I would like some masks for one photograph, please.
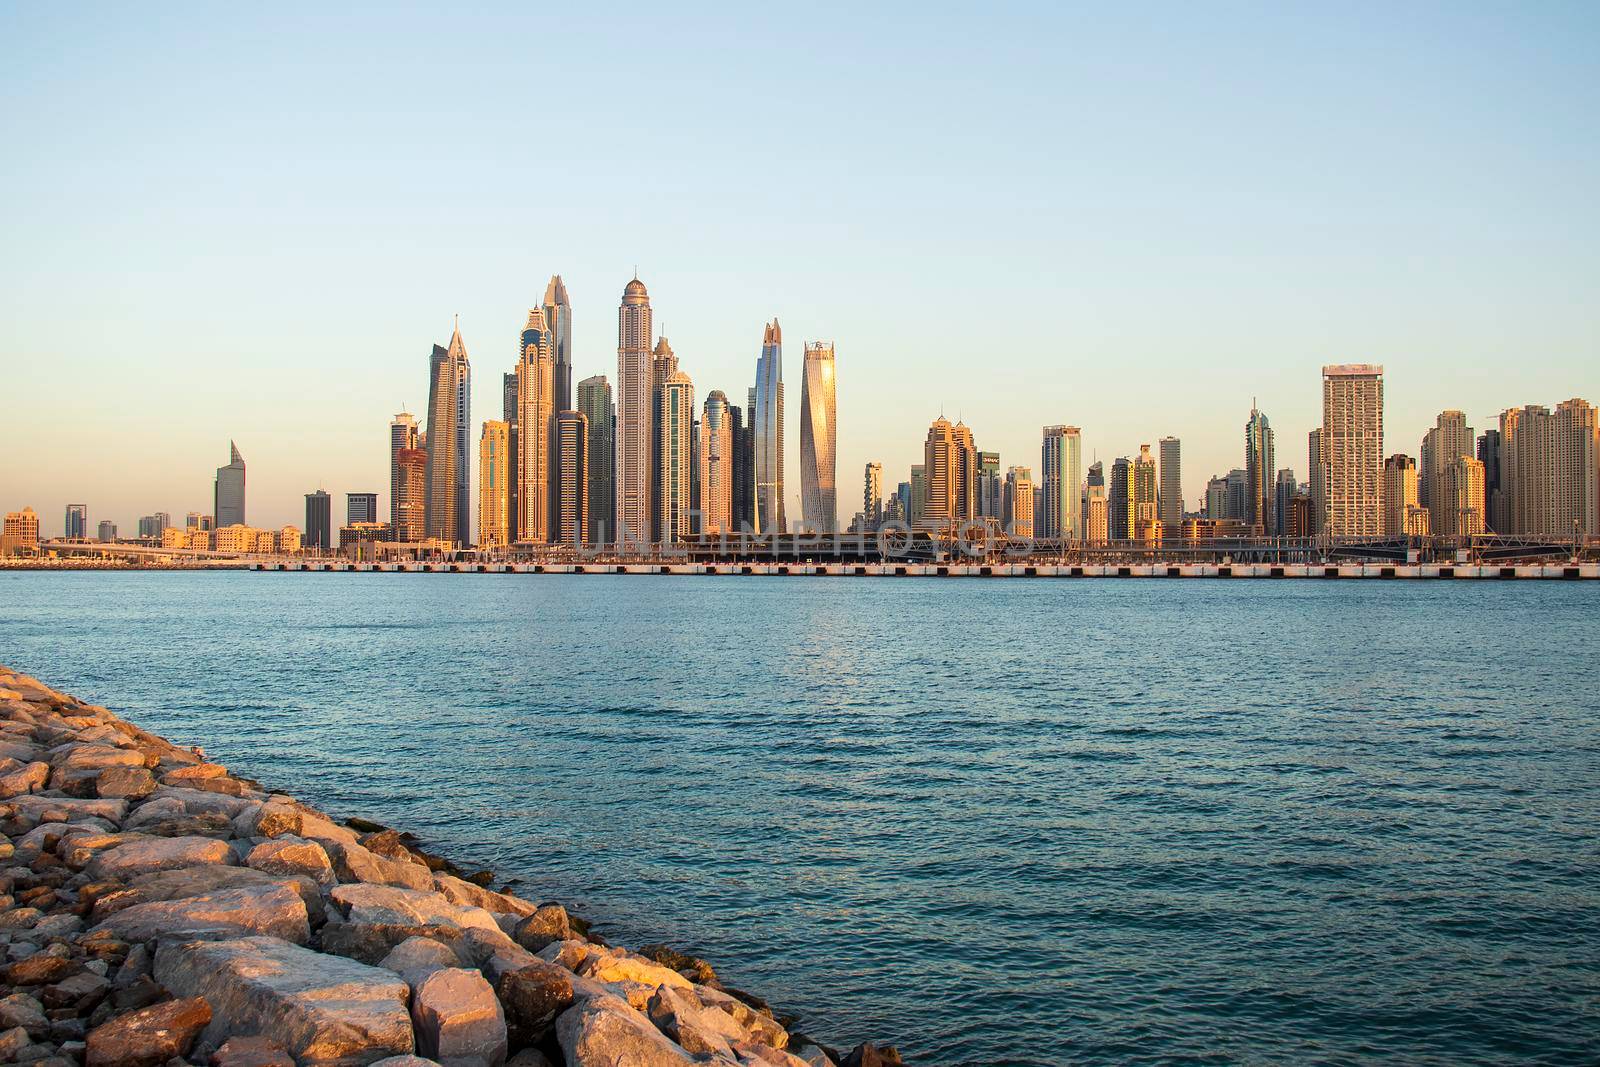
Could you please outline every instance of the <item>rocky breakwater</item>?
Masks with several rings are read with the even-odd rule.
[[[536,904],[460,876],[447,863],[414,849],[404,835],[359,823],[343,824],[92,706],[0,667],[0,1062],[56,1067],[283,1067],[321,1065],[544,1067],[551,1064],[659,1067],[694,1064],[867,1067],[900,1062],[894,1050],[865,1044],[842,1056],[789,1031],[759,999],[722,987],[707,963],[658,946],[641,954],[610,946],[557,904]]]

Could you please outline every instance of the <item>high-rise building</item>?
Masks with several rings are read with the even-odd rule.
[[[1110,539],[1110,509],[1106,486],[1102,484],[1086,484],[1084,507],[1085,539],[1089,544],[1102,545]]]
[[[761,353],[757,360],[756,383],[751,401],[752,421],[756,528],[763,533],[782,533],[787,531],[784,496],[784,418],[781,333],[779,322],[775,319],[765,326]]]
[[[401,449],[395,457],[400,476],[395,510],[394,539],[400,542],[418,542],[427,538],[426,515],[427,468],[428,453],[422,448]]]
[[[1383,535],[1387,537],[1402,537],[1407,535],[1410,510],[1419,506],[1419,483],[1417,465],[1411,457],[1403,454],[1395,454],[1388,457],[1384,462],[1383,505]]]
[[[1210,478],[1207,485],[1204,508],[1205,517],[1214,521],[1230,519],[1229,480],[1225,475]]]
[[[1287,536],[1287,518],[1290,502],[1298,492],[1299,488],[1292,469],[1285,468],[1278,471],[1275,486],[1275,495],[1273,513],[1274,520],[1272,534],[1278,536]]]
[[[519,542],[546,543],[551,540],[553,434],[555,429],[553,340],[541,308],[530,309],[521,338],[522,347],[518,365],[518,474],[520,481],[517,492],[520,511],[516,518],[516,538]]]
[[[1595,406],[1576,398],[1560,403],[1553,412],[1539,404],[1505,411],[1500,418],[1500,475],[1507,529],[1496,532],[1512,536],[1557,539],[1600,535],[1600,432]]]
[[[617,526],[612,538],[618,544],[649,540],[651,530],[651,338],[653,334],[653,316],[646,287],[635,277],[625,288],[619,310],[613,520]]]
[[[1253,535],[1260,536],[1271,535],[1275,526],[1274,510],[1276,503],[1273,480],[1276,472],[1274,436],[1268,418],[1253,405],[1245,430],[1245,480],[1246,499],[1244,513],[1237,517],[1250,527]]]
[[[39,524],[37,515],[32,508],[26,506],[20,511],[6,514],[0,527],[0,556],[10,555],[23,550],[31,550],[37,547],[39,540]]]
[[[659,541],[665,538],[659,523],[662,515],[661,488],[664,455],[660,448],[664,410],[666,381],[679,370],[677,357],[666,337],[661,335],[652,351],[651,362],[651,466],[650,471],[652,524],[650,535],[652,540]],[[691,461],[696,455],[691,445]]]
[[[418,447],[418,431],[415,417],[407,411],[394,415],[390,425],[390,450],[391,470],[390,493],[390,525],[398,530],[400,524],[398,509],[402,475],[398,455],[402,449],[414,449]]]
[[[1457,502],[1444,485],[1450,469],[1460,455],[1473,456],[1475,449],[1475,435],[1460,410],[1446,410],[1437,416],[1435,426],[1426,432],[1421,444],[1418,467],[1419,493],[1421,505],[1429,510],[1431,527],[1435,534],[1454,536]]]
[[[163,530],[160,519],[156,515],[141,516],[138,522],[138,536],[141,540],[146,539],[152,539],[160,540]]]
[[[1436,488],[1436,507],[1430,510],[1430,516],[1442,514],[1449,525],[1445,528],[1433,527],[1435,534],[1462,538],[1480,535],[1484,532],[1485,494],[1485,478],[1484,465],[1472,455],[1458,455],[1445,469],[1441,482]]]
[[[1133,536],[1132,524],[1133,510],[1132,462],[1125,457],[1119,457],[1113,461],[1110,483],[1107,487],[1108,513],[1108,538],[1119,542]]]
[[[66,509],[64,527],[64,538],[71,540],[82,540],[87,538],[87,506],[83,504],[67,504]]]
[[[505,474],[507,505],[507,535],[510,543],[518,539],[517,523],[521,513],[518,456],[520,437],[518,432],[519,406],[519,372],[526,345],[519,335],[517,369],[502,374],[502,420],[507,426],[507,444]]]
[[[303,547],[330,551],[334,546],[332,538],[331,515],[331,496],[323,489],[305,495],[305,507],[306,525],[302,540]]]
[[[589,449],[592,438],[587,416],[580,410],[568,410],[557,413],[556,421],[556,450],[558,478],[556,513],[552,532],[561,543],[574,546],[592,542],[594,537],[590,529],[590,494]]]
[[[698,445],[700,494],[699,506],[703,533],[714,536],[734,531],[733,508],[734,442],[731,420],[731,407],[723,390],[713,390],[707,396],[703,406]]]
[[[1305,519],[1304,532],[1295,536],[1314,537],[1323,534],[1325,477],[1322,447],[1323,434],[1320,428],[1308,432],[1308,466],[1309,478],[1307,495],[1308,503]]]
[[[357,523],[378,523],[378,494],[367,492],[347,493],[347,525],[353,525]]]
[[[802,384],[802,419],[800,436],[802,517],[807,530],[822,533],[832,533],[838,531],[836,488],[836,365],[834,347],[831,342],[813,342],[805,345]]]
[[[109,520],[101,520],[98,525],[98,540],[101,542],[115,542],[118,538],[118,532],[117,525],[113,522]]]
[[[754,435],[749,416],[753,413],[753,406],[747,404],[744,408],[730,404],[729,416],[732,445],[731,476],[731,528],[736,531],[755,530],[754,494]]]
[[[1479,436],[1477,442],[1477,457],[1485,466],[1486,523],[1489,530],[1503,534],[1506,529],[1505,500],[1501,484],[1501,463],[1500,432],[1497,428],[1488,428]]]
[[[977,490],[975,510],[975,517],[981,519],[992,519],[997,526],[1001,524],[1004,504],[1004,475],[1000,469],[999,452],[979,451],[977,455]]]
[[[952,425],[942,416],[931,424],[925,442],[923,465],[926,489],[919,524],[922,529],[938,533],[960,533],[959,527],[975,518],[977,495],[977,453],[970,430],[961,422]],[[917,477],[913,467],[913,481]]]
[[[661,396],[661,416],[655,452],[660,458],[660,479],[659,510],[655,526],[662,542],[681,541],[692,534],[692,478],[693,452],[692,431],[694,419],[693,384],[689,376],[681,370],[675,370],[663,381]]]
[[[510,427],[504,420],[487,420],[482,423],[479,444],[479,493],[478,544],[483,547],[507,546],[512,541],[511,528],[509,468],[510,458]]]
[[[897,483],[895,498],[896,509],[899,514],[899,521],[909,526],[915,526],[915,516],[913,504],[914,498],[914,487],[911,481]],[[912,472],[915,476],[920,465],[913,465]]]
[[[865,464],[863,490],[863,517],[869,529],[876,528],[883,520],[882,467],[880,462],[870,461]]]
[[[587,475],[587,541],[591,544],[609,544],[615,537],[614,507],[616,498],[613,477],[615,454],[614,444],[615,412],[610,383],[604,375],[594,375],[579,382],[577,388],[578,411],[584,415],[587,437],[585,464]]]
[[[1158,441],[1159,455],[1158,516],[1169,536],[1180,529],[1184,514],[1181,466],[1181,442],[1177,437],[1167,436]]]
[[[1040,538],[1051,539],[1081,540],[1084,535],[1081,486],[1082,476],[1081,432],[1077,426],[1053,425],[1043,427],[1039,486],[1035,494],[1035,531]]]
[[[1035,523],[1035,495],[1030,468],[1021,466],[1013,466],[1008,469],[1003,486],[1001,524],[1010,536],[1021,539],[1034,537]]]
[[[246,509],[246,465],[236,445],[230,440],[230,463],[217,469],[214,487],[214,517],[218,526],[244,524]]]
[[[557,412],[573,410],[572,349],[572,310],[562,277],[557,273],[548,282],[542,304],[545,322],[551,336],[554,361],[554,402]]]
[[[1293,538],[1308,538],[1316,535],[1314,516],[1315,512],[1312,497],[1303,487],[1291,500],[1285,525],[1285,536]],[[1419,514],[1426,514],[1418,509]]]
[[[470,493],[464,481],[470,471],[470,456],[463,418],[470,418],[470,365],[457,323],[447,348],[434,345],[430,360],[430,376],[428,422],[426,434],[427,474],[426,531],[428,537],[464,545],[471,543],[469,507]],[[309,531],[305,543],[310,544]]]
[[[1159,521],[1159,499],[1156,463],[1149,444],[1141,444],[1139,456],[1133,462],[1130,492],[1130,511],[1129,518],[1130,536],[1137,534],[1139,523],[1149,524]]]
[[[1376,538],[1382,535],[1383,383],[1381,366],[1364,364],[1323,366],[1323,423],[1320,443],[1323,488],[1318,517],[1325,532],[1332,538]]]

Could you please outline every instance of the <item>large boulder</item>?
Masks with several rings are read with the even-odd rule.
[[[187,1057],[200,1034],[212,1020],[212,1010],[204,998],[196,996],[153,1005],[118,1016],[88,1032],[84,1067],[158,1067],[173,1058]]]
[[[514,938],[518,944],[532,952],[537,952],[553,943],[572,939],[573,933],[569,918],[563,906],[557,903],[542,904],[522,919],[515,928]]]
[[[318,843],[291,836],[284,836],[262,842],[250,850],[245,860],[247,866],[269,873],[283,875],[300,875],[309,877],[321,885],[330,885],[337,881],[332,865],[324,848]]]
[[[506,1020],[494,991],[478,971],[459,968],[444,968],[430,972],[414,987],[411,1008],[419,1052],[435,1059],[447,1067],[501,1067],[507,1054],[507,1033]]]
[[[329,891],[328,897],[352,923],[377,923],[427,925],[450,925],[465,929],[474,928],[482,930],[492,938],[511,944],[491,914],[480,908],[453,904],[441,894],[385,885],[358,883],[338,886]]]
[[[407,1008],[408,986],[391,972],[260,936],[225,941],[164,943],[156,953],[155,977],[164,987],[180,995],[204,994],[215,1015],[204,1037],[214,1045],[227,1035],[267,1035],[282,1043],[301,1067],[365,1064],[389,1056],[414,1052],[412,1024]]]
[[[172,838],[149,838],[122,843],[97,854],[86,869],[91,878],[99,880],[130,877],[150,872],[206,864],[226,864],[234,861],[234,854],[227,842],[208,837],[187,836]]]
[[[660,1030],[688,1052],[732,1057],[732,1043],[747,1041],[749,1035],[732,1017],[722,1010],[705,1006],[688,991],[664,985],[657,988],[647,1004],[648,1016]]]
[[[575,1002],[573,975],[562,966],[535,959],[519,969],[504,972],[499,978],[496,989],[503,1007],[512,1043],[520,1047],[539,1043],[549,1031],[558,1016]]]
[[[455,876],[440,872],[433,875],[436,890],[453,903],[478,907],[494,913],[524,916],[532,914],[536,909],[534,905],[510,894],[494,892]]]
[[[55,796],[21,795],[9,800],[21,818],[32,825],[45,821],[74,821],[88,817],[102,818],[115,825],[121,825],[127,813],[127,801],[120,799],[86,799]]]
[[[687,978],[675,971],[644,959],[618,952],[614,954],[599,954],[588,956],[576,967],[576,973],[599,982],[632,982],[647,986],[671,986],[686,990],[693,989],[693,984]]]
[[[379,966],[401,975],[413,988],[426,976],[436,970],[459,967],[462,961],[455,950],[441,941],[429,937],[413,936],[395,946],[380,962]]]
[[[56,750],[52,755],[53,770],[49,782],[53,788],[72,789],[82,782],[96,778],[103,769],[116,766],[145,768],[145,756],[142,752],[98,744],[75,744]]]
[[[301,810],[283,799],[269,799],[244,810],[233,819],[233,828],[238,837],[259,837],[274,838],[282,836],[299,834],[302,824]]]
[[[98,776],[95,784],[96,794],[100,797],[141,799],[153,793],[157,786],[156,778],[147,768],[140,766],[116,766],[104,770]]]
[[[295,886],[280,882],[257,886],[220,890],[198,896],[132,905],[111,915],[94,929],[111,932],[126,941],[141,941],[167,937],[192,938],[221,937],[262,934],[303,945],[309,938],[309,920],[305,903]]]
[[[32,762],[0,775],[0,798],[8,799],[19,795],[33,792],[44,788],[50,774],[50,766],[42,762]]]
[[[390,859],[376,854],[359,844],[331,844],[324,842],[333,860],[335,870],[340,880],[347,883],[367,883],[383,886],[395,886],[431,893],[434,888],[433,875],[426,867],[415,863]]]
[[[626,1065],[630,1067],[681,1067],[698,1062],[696,1058],[674,1044],[643,1016],[616,998],[603,997],[581,1000],[559,1016],[556,1026],[557,1036],[568,1065]]]

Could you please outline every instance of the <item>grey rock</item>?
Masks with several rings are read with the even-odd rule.
[[[89,876],[97,880],[128,878],[150,872],[206,864],[223,864],[233,862],[235,857],[226,842],[207,837],[150,838],[119,844],[96,855],[86,868]]]
[[[681,1067],[698,1062],[695,1058],[670,1041],[642,1015],[615,998],[582,999],[559,1016],[556,1026],[557,1036],[568,1065],[627,1065],[631,1067]]]
[[[250,934],[262,934],[302,945],[309,939],[309,923],[305,903],[297,891],[285,883],[223,890],[201,896],[138,904],[111,915],[94,929],[109,931],[130,942],[165,937],[234,937]]]

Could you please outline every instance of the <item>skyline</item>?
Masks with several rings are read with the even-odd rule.
[[[1253,397],[1277,434],[1277,464],[1307,478],[1304,439],[1319,417],[1318,366],[1369,361],[1386,366],[1385,451],[1413,454],[1440,411],[1459,408],[1479,428],[1505,407],[1600,395],[1600,317],[1586,297],[1600,271],[1600,149],[1581,132],[1598,99],[1588,53],[1600,15],[1577,5],[1519,12],[1447,7],[1323,14],[1164,12],[1160,33],[1130,16],[1003,11],[975,50],[956,16],[855,15],[856,41],[824,32],[828,20],[775,15],[730,26],[707,17],[637,16],[671,48],[623,77],[599,24],[569,13],[544,19],[568,46],[548,71],[563,108],[526,118],[540,92],[510,75],[521,17],[400,15],[373,25],[346,16],[243,14],[226,26],[107,10],[88,30],[66,12],[10,10],[0,23],[19,55],[0,80],[12,100],[0,128],[31,150],[0,173],[8,213],[3,345],[14,400],[0,487],[8,508],[31,504],[53,530],[68,502],[130,530],[140,514],[209,511],[213,474],[232,439],[250,460],[251,521],[298,522],[305,492],[385,492],[387,425],[396,411],[425,414],[425,359],[458,314],[475,369],[469,441],[501,410],[501,374],[515,366],[517,329],[557,272],[572,296],[572,380],[616,372],[612,307],[635,263],[700,402],[714,388],[741,402],[759,349],[757,323],[784,322],[790,409],[798,405],[804,342],[831,339],[839,351],[838,471],[848,487],[869,460],[883,462],[886,493],[906,477],[934,416],[964,421],[1005,467],[1037,467],[1040,426],[1081,426],[1084,466],[1181,438],[1186,508],[1196,507],[1209,477],[1241,465],[1240,434]],[[819,57],[830,78],[773,80],[740,44],[768,34]],[[557,172],[528,169],[524,136],[539,128],[561,137],[571,163]],[[601,165],[616,130],[629,131],[652,165],[624,179]],[[799,419],[785,426],[785,512],[800,515]],[[412,57],[445,31],[461,48],[427,60],[438,77],[413,78]],[[900,81],[883,82],[858,59],[890,52]],[[752,138],[782,154],[778,165],[751,170]],[[267,27],[249,49],[213,47],[252,26]],[[457,167],[414,167],[409,157],[450,154]],[[1052,43],[1070,36],[1076,61],[1055,64]],[[648,114],[628,109],[642,83],[652,86]],[[191,81],[215,86],[205,99],[181,91]]]

